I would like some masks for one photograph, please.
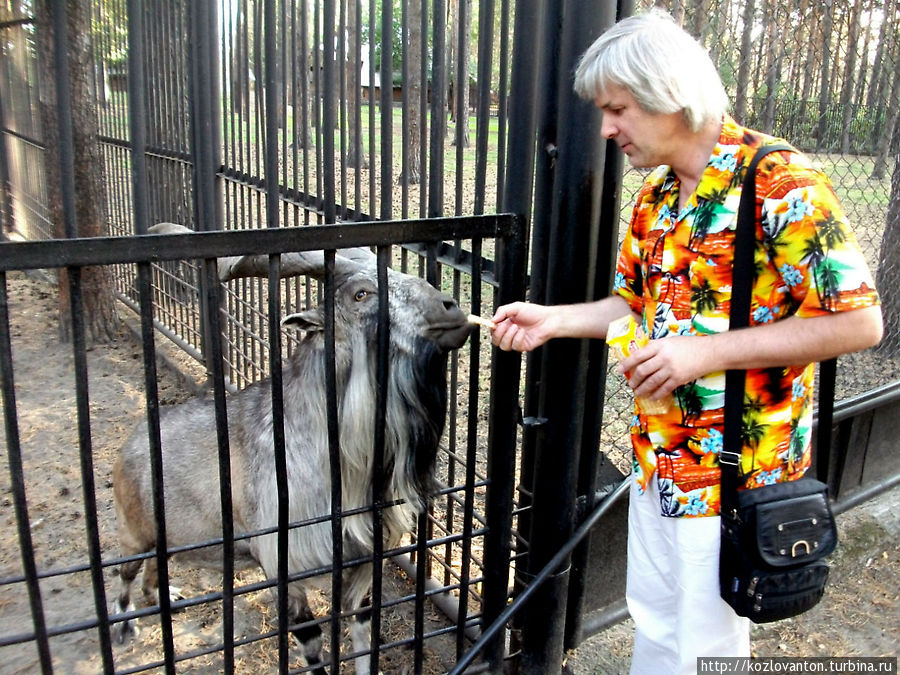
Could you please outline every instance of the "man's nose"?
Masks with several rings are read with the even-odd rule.
[[[614,124],[608,123],[605,114],[601,124],[601,134],[603,138],[608,139],[613,139],[617,133],[617,129]]]

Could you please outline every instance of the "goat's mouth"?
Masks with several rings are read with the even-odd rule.
[[[441,350],[446,351],[460,348],[466,341],[473,330],[472,324],[469,324],[465,317],[461,317],[461,321],[456,321],[437,324],[432,324],[429,329],[433,340]]]

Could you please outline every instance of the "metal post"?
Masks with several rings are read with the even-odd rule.
[[[537,115],[538,80],[543,52],[542,41],[535,41],[532,37],[541,34],[546,4],[545,0],[524,0],[516,4],[510,89],[509,140],[506,162],[507,171],[505,185],[499,196],[501,211],[521,214],[525,219],[526,258],[532,209]],[[523,435],[521,483],[529,489],[519,491],[519,504],[518,529],[528,535],[530,520],[530,489],[533,464],[533,443],[527,427]],[[523,584],[523,569],[516,565],[516,589]],[[526,386],[525,416],[530,418],[529,393],[531,388]],[[512,650],[517,651],[515,631],[511,637]],[[529,366],[527,383],[533,382]],[[535,250],[537,256],[543,252]]]
[[[565,2],[558,12],[550,11],[547,16],[560,18],[557,86],[549,92],[556,102],[555,119],[567,121],[545,131],[557,140],[551,204],[543,209],[550,214],[545,240],[547,253],[545,301],[550,305],[594,300],[597,290],[600,195],[605,158],[603,141],[599,133],[599,112],[591,102],[580,100],[573,92],[571,75],[580,56],[597,34],[615,19],[615,5]],[[587,393],[598,385],[587,380],[590,364],[588,346],[584,341],[556,340],[543,347],[538,414],[547,420],[544,431],[536,440],[534,503],[528,563],[528,574],[535,574],[547,564],[571,536],[574,529],[576,485],[582,447],[585,442],[585,420],[595,417],[585,406]],[[523,623],[522,672],[552,672],[560,670],[563,652],[570,559],[532,597]]]
[[[511,506],[513,502],[517,435],[519,378],[521,358],[516,352],[500,352],[496,350],[492,363],[488,470],[490,478],[486,498],[486,511],[488,522],[488,533],[485,540],[484,556],[483,627],[492,624],[500,615],[507,605],[510,546],[508,533],[512,530],[512,515]],[[524,292],[526,261],[525,219],[519,216],[516,220],[516,230],[498,246],[498,265],[501,277],[497,302],[503,303],[519,299]],[[491,672],[501,672],[504,642],[502,634],[485,648],[485,660],[491,664]]]

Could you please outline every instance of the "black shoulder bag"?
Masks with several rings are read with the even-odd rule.
[[[823,559],[837,545],[837,533],[827,494],[827,485],[821,480],[827,477],[836,359],[821,363],[816,467],[819,480],[808,478],[738,491],[741,453],[745,371],[727,371],[726,377],[723,451],[720,455],[721,479],[721,521],[720,594],[739,616],[746,616],[756,623],[775,621],[802,613],[814,606],[822,597],[829,569]],[[744,180],[736,225],[730,330],[746,327],[749,323],[754,265],[756,206],[756,165],[768,151],[791,149],[781,143],[760,148],[749,165]]]

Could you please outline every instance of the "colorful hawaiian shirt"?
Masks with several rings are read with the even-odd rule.
[[[641,187],[617,265],[615,289],[643,319],[643,328],[654,340],[673,335],[708,335],[728,330],[732,274],[733,238],[743,174],[757,147],[777,140],[742,127],[726,115],[720,138],[694,194],[679,213],[679,180],[667,165],[654,170]],[[757,223],[756,277],[752,293],[751,326],[791,316],[810,317],[879,304],[870,273],[828,179],[800,152],[776,151],[766,156],[757,167],[757,189],[760,217]],[[717,371],[675,390],[675,403],[665,415],[646,415],[637,404],[631,425],[635,474],[641,493],[656,472],[664,516],[711,516],[719,513],[719,454],[722,448],[725,373]],[[811,463],[814,364],[747,371],[741,468],[746,488],[801,478]]]

